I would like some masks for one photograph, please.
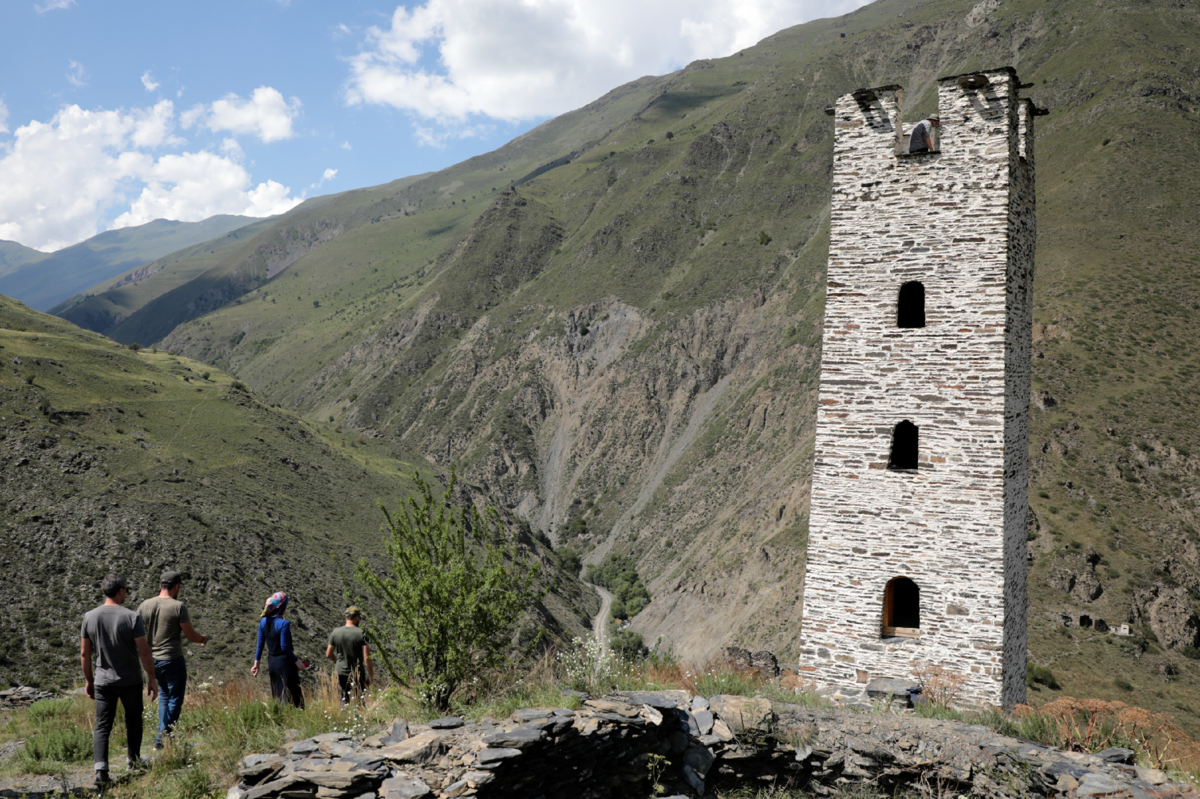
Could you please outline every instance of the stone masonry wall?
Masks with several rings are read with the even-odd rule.
[[[1034,106],[1030,100],[1022,100],[1017,105],[1018,135],[1013,143],[1011,184],[1008,215],[1009,234],[1005,365],[1006,369],[1005,446],[1005,616],[1001,706],[1007,707],[1024,702],[1026,697],[1025,668],[1027,653],[1027,536],[1029,460],[1029,418],[1032,360],[1032,296],[1036,231],[1034,164]]]
[[[1024,698],[1025,533],[1033,246],[1032,113],[1021,113],[1016,75],[1008,69],[985,72],[987,85],[970,89],[954,77],[939,80],[939,152],[901,155],[906,137],[902,123],[903,89],[890,87],[843,96],[836,103],[831,238],[803,619],[806,668],[818,684],[849,684],[880,676],[908,677],[917,662],[935,662],[969,675],[962,699],[975,704],[1008,704]],[[885,584],[898,575],[912,579],[920,588],[920,637],[881,637]],[[894,427],[905,419],[919,428],[919,468],[900,472],[887,469]],[[899,286],[914,279],[924,284],[926,327],[900,329],[895,321]]]

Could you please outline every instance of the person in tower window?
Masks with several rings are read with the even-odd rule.
[[[909,148],[909,153],[931,152],[935,150],[933,137],[935,131],[940,125],[940,114],[934,113],[914,127],[911,134]]]

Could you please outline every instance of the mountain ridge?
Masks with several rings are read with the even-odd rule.
[[[199,244],[255,221],[251,216],[217,215],[198,222],[185,222],[157,219],[143,225],[106,231],[77,244],[49,253],[36,252],[39,257],[31,257],[0,272],[0,294],[15,297],[37,310],[46,311],[72,296],[131,268],[184,247]]]

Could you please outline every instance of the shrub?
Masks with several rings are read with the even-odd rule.
[[[570,648],[558,654],[558,661],[565,671],[568,685],[573,689],[593,693],[602,693],[610,690],[611,685],[618,676],[620,664],[614,653],[591,637],[583,639],[577,637],[572,640]]]
[[[580,557],[576,551],[569,546],[557,551],[559,567],[564,571],[571,574],[579,574],[582,567],[582,562]]]
[[[37,723],[43,723],[51,719],[64,717],[70,715],[74,704],[70,698],[63,699],[49,699],[39,700],[30,705],[26,711],[31,721]]]
[[[1114,678],[1113,684],[1118,688],[1125,691],[1132,691],[1135,687],[1129,682],[1122,678]]]
[[[611,610],[611,617],[615,619],[631,618],[643,609],[651,600],[649,592],[636,571],[636,562],[633,557],[610,554],[599,564],[589,564],[586,570],[585,580],[607,588],[615,595]]]
[[[236,380],[230,384],[230,389],[236,391],[248,394],[250,393],[246,385],[240,381]]]
[[[51,729],[31,735],[20,753],[20,760],[25,768],[37,774],[43,764],[58,763],[89,762],[92,758],[93,752],[91,731],[77,727],[71,727],[64,729]]]
[[[516,623],[527,608],[544,596],[545,589],[535,587],[540,565],[521,556],[516,536],[503,527],[494,508],[486,507],[482,513],[471,503],[459,504],[454,500],[455,472],[441,497],[435,497],[431,487],[417,471],[412,478],[419,496],[401,502],[393,515],[380,503],[385,519],[387,571],[378,571],[363,557],[354,570],[357,581],[377,601],[381,614],[374,642],[390,678],[417,691],[425,703],[441,711],[449,708],[450,697],[462,682],[503,662]]]
[[[1026,675],[1027,686],[1033,687],[1036,685],[1042,685],[1052,690],[1060,690],[1061,686],[1058,682],[1051,669],[1047,666],[1041,666],[1033,664],[1027,664]]]
[[[639,633],[629,630],[622,630],[613,634],[610,639],[610,648],[620,657],[625,660],[637,660],[645,657],[650,652],[645,645],[643,636]]]
[[[967,678],[965,674],[930,663],[917,663],[912,673],[921,687],[921,696],[932,706],[942,709],[948,709],[954,704]]]

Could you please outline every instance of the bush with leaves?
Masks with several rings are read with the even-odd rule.
[[[649,592],[636,571],[636,560],[631,556],[623,556],[611,553],[599,564],[589,564],[586,570],[586,580],[608,589],[615,595],[611,608],[611,618],[616,619],[634,618],[651,600]]]
[[[611,634],[609,642],[610,648],[620,657],[626,661],[640,660],[648,656],[649,651],[645,644],[642,634],[629,630],[621,630]]]
[[[495,510],[487,506],[482,513],[472,504],[458,505],[454,501],[455,474],[440,497],[418,473],[413,474],[418,495],[400,503],[394,515],[380,502],[385,518],[387,571],[377,571],[363,558],[356,566],[355,577],[380,609],[372,641],[390,678],[415,690],[428,705],[445,711],[457,686],[482,671],[504,662],[516,622],[546,591],[535,586],[540,566],[524,556],[514,535],[503,527]]]

